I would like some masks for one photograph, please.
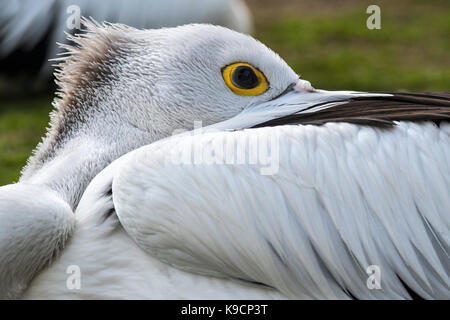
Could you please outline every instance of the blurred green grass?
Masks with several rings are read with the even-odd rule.
[[[422,91],[445,91],[450,89],[450,2],[440,0],[424,2],[414,1],[387,2],[381,6],[382,30],[367,30],[366,25],[366,2],[347,1],[345,6],[341,7],[339,3],[327,4],[326,10],[308,8],[305,4],[298,6],[298,2],[286,0],[285,9],[277,11],[278,4],[271,3],[274,9],[263,7],[268,0],[260,2],[250,0],[250,6],[255,16],[256,30],[254,36],[280,54],[297,73],[312,83],[314,87],[332,90],[345,89],[368,91],[391,90]],[[0,100],[0,186],[17,180],[20,172],[32,150],[40,140],[48,123],[52,96],[48,94],[33,98],[4,98]]]
[[[427,4],[404,6],[381,5],[381,30],[370,30],[365,27],[367,16],[364,4],[338,11],[328,12],[309,12],[300,16],[288,13],[281,19],[272,20],[266,16],[257,23],[257,38],[267,44],[289,63],[291,67],[305,79],[309,80],[314,87],[332,90],[344,89],[377,91],[386,90],[428,91],[444,91],[450,89],[450,1],[445,5],[437,6],[431,1]]]
[[[32,151],[43,135],[49,121],[49,113],[52,108],[50,103],[51,96],[46,95],[40,97],[17,99],[2,99],[0,111],[0,185],[11,183],[17,181],[21,169],[25,164]]]

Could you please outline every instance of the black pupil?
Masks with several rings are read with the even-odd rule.
[[[246,66],[238,66],[234,71],[232,75],[232,81],[234,85],[242,89],[250,89],[254,88],[259,84],[259,80],[255,73],[250,67]]]

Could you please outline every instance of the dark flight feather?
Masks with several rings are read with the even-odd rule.
[[[392,94],[392,96],[371,97],[358,97],[348,100],[348,102],[340,103],[318,111],[298,113],[275,119],[259,124],[253,127],[276,126],[290,124],[309,124],[320,125],[329,122],[345,122],[363,125],[380,126],[391,126],[395,125],[394,121],[432,121],[437,122],[450,120],[450,92],[436,93],[398,93],[382,92]]]

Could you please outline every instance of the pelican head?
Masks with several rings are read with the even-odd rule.
[[[51,125],[45,138],[24,170],[21,181],[36,183],[44,182],[60,192],[65,200],[75,207],[89,181],[104,167],[119,156],[138,147],[170,135],[177,129],[191,129],[196,121],[201,121],[204,126],[220,122],[234,117],[246,109],[274,101],[289,89],[296,88],[300,91],[311,88],[308,82],[300,80],[297,74],[274,52],[252,37],[219,26],[196,24],[178,27],[149,30],[140,30],[117,24],[98,24],[85,20],[86,34],[70,37],[75,46],[62,45],[66,51],[60,62],[56,76],[59,87],[58,96],[54,102],[55,111],[51,114]]]

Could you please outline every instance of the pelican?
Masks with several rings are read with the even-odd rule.
[[[48,132],[29,160],[18,183],[0,187],[0,297],[14,299],[409,299],[413,298],[450,299],[449,261],[450,185],[450,99],[448,94],[376,93],[318,90],[296,73],[275,53],[253,38],[219,26],[198,24],[142,31],[122,25],[84,22],[88,32],[71,38],[76,45],[68,47],[57,74],[59,88]]]
[[[16,76],[19,71],[32,75],[38,74],[40,79],[51,79],[54,71],[52,65],[48,60],[59,54],[59,48],[56,43],[68,43],[65,32],[72,33],[80,26],[80,15],[92,17],[97,21],[106,21],[126,24],[138,28],[150,28],[171,27],[191,23],[211,23],[224,26],[243,33],[251,33],[253,28],[252,16],[244,0],[130,0],[126,2],[118,0],[42,0],[38,2],[31,0],[3,0],[0,4],[0,63],[2,71]]]

